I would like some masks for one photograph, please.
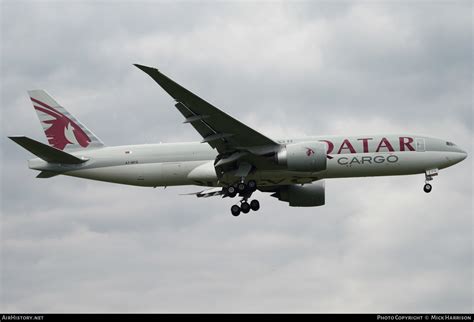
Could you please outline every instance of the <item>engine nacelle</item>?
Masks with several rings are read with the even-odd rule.
[[[314,141],[310,142],[304,142],[291,144],[287,144],[284,148],[279,151],[277,155],[277,164],[286,166],[288,170],[310,172],[318,172],[326,169],[327,165],[326,144],[321,142]]]
[[[311,184],[307,184],[303,186],[299,185],[290,185],[281,187],[278,191],[271,195],[277,198],[281,201],[289,202],[289,206],[296,207],[308,207],[321,206],[325,204],[325,183],[323,179],[322,181],[318,181]]]

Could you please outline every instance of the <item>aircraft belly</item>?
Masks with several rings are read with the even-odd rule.
[[[131,165],[119,165],[115,166],[103,167],[84,169],[74,171],[70,171],[64,174],[66,175],[88,179],[131,185],[144,186],[148,186],[144,179],[144,172],[143,165],[139,164],[133,164]],[[159,168],[159,164],[155,164],[155,173],[159,176],[160,171]]]
[[[187,174],[194,168],[196,167],[195,162],[189,161],[191,162],[168,162],[162,163],[162,176],[161,180],[160,185],[170,186],[175,185],[181,185],[192,184],[192,182],[187,178]]]
[[[210,161],[187,161],[185,162],[168,162],[158,163],[136,164],[113,166],[85,169],[64,173],[67,175],[89,179],[109,182],[140,186],[164,186],[181,185],[198,184],[194,181],[200,178],[187,176],[195,169]],[[211,181],[212,177],[206,176],[206,181]]]

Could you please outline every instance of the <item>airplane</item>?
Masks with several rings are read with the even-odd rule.
[[[410,134],[390,134],[355,136],[319,136],[300,138],[272,139],[247,126],[183,87],[163,74],[156,68],[135,64],[135,66],[147,74],[173,98],[175,107],[184,117],[184,123],[192,125],[202,138],[201,142],[168,143],[116,146],[107,146],[98,137],[43,90],[32,90],[28,92],[48,141],[48,145],[24,136],[8,137],[37,157],[28,161],[29,168],[40,171],[36,178],[49,178],[62,175],[122,184],[147,187],[191,185],[201,186],[203,190],[190,194],[201,198],[215,196],[226,198],[237,197],[241,200],[231,206],[231,214],[235,216],[259,210],[260,204],[257,199],[249,200],[256,190],[267,193],[293,207],[310,207],[325,205],[325,179],[336,178],[425,174],[424,192],[429,193],[432,189],[430,182],[441,170],[460,162],[467,157],[467,153],[455,144],[446,140]]]

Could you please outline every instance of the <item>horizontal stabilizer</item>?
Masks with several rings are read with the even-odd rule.
[[[62,151],[50,146],[34,140],[24,136],[14,136],[10,137],[10,139],[32,153],[38,157],[46,161],[51,163],[72,164],[78,164],[88,161],[76,157],[66,152]]]

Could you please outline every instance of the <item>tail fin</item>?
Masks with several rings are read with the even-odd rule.
[[[104,146],[103,142],[73,116],[63,107],[58,104],[50,95],[43,90],[30,90],[28,93],[32,102],[49,143],[53,147],[60,150],[69,150],[90,149],[99,148]]]
[[[24,136],[11,136],[10,139],[35,155],[44,160],[51,163],[70,164],[79,164],[87,161],[87,159],[81,159],[75,156],[68,153],[34,140]]]

